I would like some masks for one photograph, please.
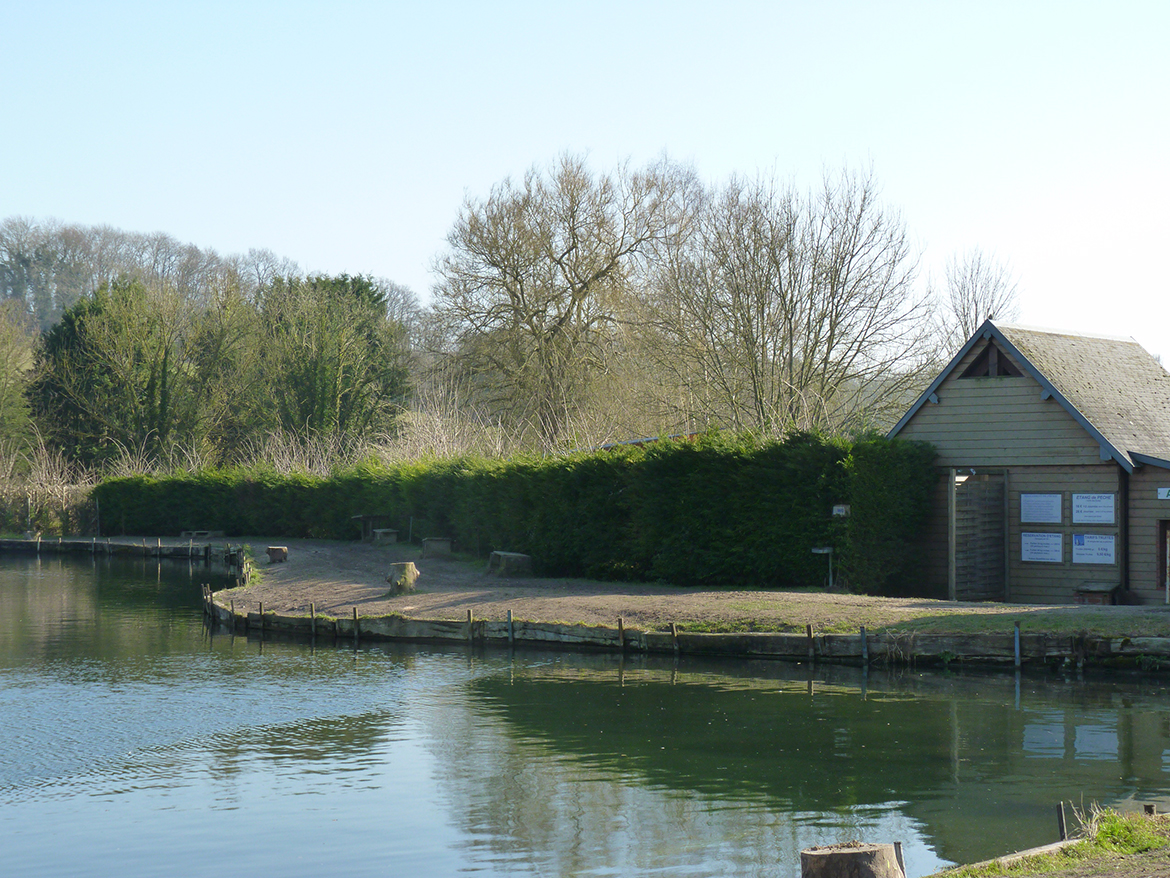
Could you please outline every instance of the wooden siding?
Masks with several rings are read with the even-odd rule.
[[[1149,466],[1137,469],[1130,477],[1130,589],[1132,598],[1143,604],[1165,604],[1165,584],[1159,581],[1159,553],[1165,549],[1158,545],[1159,521],[1170,521],[1170,500],[1158,500],[1157,488],[1170,488],[1170,470]]]
[[[1072,603],[1078,586],[1091,583],[1108,583],[1121,586],[1124,549],[1121,543],[1121,470],[1116,464],[1099,462],[1093,466],[1044,466],[1011,468],[1008,474],[1008,599],[1012,602],[1037,603]],[[1114,521],[1112,525],[1073,523],[1072,518],[1072,497],[1073,493],[1112,493],[1116,495]],[[1112,534],[1115,539],[1115,564],[1072,563],[1073,534]],[[1023,493],[1061,494],[1061,524],[1021,523],[1021,497]],[[1022,532],[1058,533],[1062,535],[1062,558],[1061,563],[1022,561]]]
[[[1100,465],[1100,445],[1054,399],[1041,400],[1041,386],[1032,377],[957,378],[957,368],[937,390],[939,403],[925,403],[898,434],[900,438],[931,442],[939,449],[936,465],[948,467],[1007,467],[1057,465]]]

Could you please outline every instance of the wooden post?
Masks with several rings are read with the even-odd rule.
[[[620,616],[618,618],[618,638],[619,652],[624,653],[625,644],[624,629],[624,618]]]
[[[1018,670],[1021,666],[1021,645],[1020,624],[1017,620],[1014,625],[1014,665]]]
[[[260,632],[263,634],[265,626],[264,614],[263,603],[259,601]]]
[[[508,643],[510,647],[514,646],[514,638],[513,615],[512,611],[510,608],[507,612],[507,635]]]
[[[230,607],[231,621],[231,629],[234,633],[236,629],[236,618],[234,610],[234,600],[230,600],[229,603]]]
[[[1066,825],[1065,814],[1062,800],[1057,807],[1057,814],[1059,834],[1059,840],[1064,841],[1068,839]]]
[[[353,632],[355,648],[359,639],[359,623],[357,607],[353,606]]]
[[[311,637],[315,638],[315,603],[310,602]]]
[[[863,624],[860,628],[861,654],[863,664],[867,666],[869,662],[867,635],[866,628]]]
[[[472,609],[467,609],[467,619],[466,623],[467,627],[467,631],[466,638],[469,643],[473,640],[473,618]]]
[[[957,471],[954,467],[949,469],[948,489],[948,600],[957,600],[957,571],[955,554],[957,546],[956,532],[957,514],[957,496],[956,481]]]
[[[813,630],[811,624],[806,624],[806,633],[808,657],[810,661],[815,661],[815,644],[813,636]]]
[[[670,624],[670,630],[672,638],[673,648],[674,653],[677,657],[679,653],[679,644],[676,623],[672,621]]]

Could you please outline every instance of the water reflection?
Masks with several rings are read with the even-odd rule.
[[[920,828],[925,842],[944,859],[961,862],[1055,840],[1055,803],[1159,798],[1168,792],[1163,756],[1170,746],[1170,712],[1164,687],[1023,677],[1020,708],[1015,707],[1013,678],[1002,675],[868,674],[850,669],[824,669],[810,690],[806,671],[787,664],[755,666],[735,677],[726,668],[684,663],[680,669],[595,667],[591,671],[552,663],[509,675],[479,676],[468,687],[492,714],[505,718],[516,734],[614,778],[630,779],[680,797],[697,795],[724,803],[754,802],[769,812],[794,815],[795,822],[841,823],[841,816],[898,812]],[[547,791],[533,793],[531,808],[538,812]],[[512,796],[526,797],[526,786],[518,785]]]

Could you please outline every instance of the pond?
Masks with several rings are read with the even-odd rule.
[[[893,672],[762,662],[714,662],[418,646],[276,642],[207,631],[199,612],[200,584],[216,577],[201,565],[17,556],[0,559],[0,826],[8,874],[216,875],[255,870],[285,876],[417,874],[554,875],[799,875],[800,848],[853,839],[904,842],[910,876],[1055,840],[1057,803],[1170,802],[1170,701],[1162,678]]]

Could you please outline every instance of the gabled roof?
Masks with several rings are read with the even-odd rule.
[[[1170,456],[1170,374],[1133,339],[1067,332],[1006,324],[997,324],[989,320],[982,325],[888,434],[895,436],[935,392],[972,348],[986,339],[992,339],[1041,385],[1044,396],[1053,398],[1100,444],[1102,460],[1114,459],[1130,473],[1136,465],[1169,466]]]

